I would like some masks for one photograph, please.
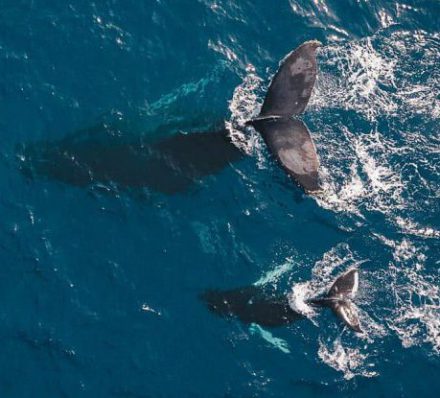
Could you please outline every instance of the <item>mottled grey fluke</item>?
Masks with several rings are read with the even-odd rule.
[[[308,41],[287,55],[281,63],[278,71],[273,78],[269,88],[259,116],[255,119],[247,122],[261,133],[270,150],[288,174],[308,193],[315,193],[321,191],[318,172],[319,162],[315,146],[308,130],[304,123],[298,120],[291,119],[291,117],[300,115],[305,109],[309,101],[317,75],[316,49],[322,44],[317,41]]]

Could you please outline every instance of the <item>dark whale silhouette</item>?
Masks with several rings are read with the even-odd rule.
[[[244,154],[231,142],[225,129],[212,132],[177,133],[166,137],[153,137],[149,134],[137,136],[125,134],[108,124],[103,123],[91,129],[70,135],[59,141],[45,141],[21,146],[19,150],[20,168],[27,177],[43,176],[73,185],[85,187],[97,183],[113,183],[119,188],[140,188],[147,187],[166,194],[173,194],[187,190],[191,185],[205,176],[216,173],[229,164],[242,158]]]
[[[43,176],[77,186],[86,186],[98,183],[110,183],[120,188],[141,188],[145,187],[167,194],[173,194],[187,190],[190,186],[204,177],[218,172],[231,163],[240,159],[245,155],[231,142],[224,124],[217,132],[193,132],[185,134],[179,133],[160,138],[153,139],[147,133],[136,137],[131,134],[123,134],[109,123],[102,123],[94,128],[70,135],[59,141],[43,141],[19,146],[19,169],[28,177]],[[314,143],[306,126],[302,121],[289,118],[303,113],[311,95],[317,73],[316,50],[320,43],[316,41],[310,41],[303,44],[285,57],[271,83],[259,116],[245,124],[251,125],[260,132],[270,150],[288,174],[309,194],[320,190],[318,171],[319,163]]]
[[[304,316],[293,309],[289,303],[288,295],[278,295],[271,286],[252,286],[224,291],[214,290],[208,290],[200,296],[212,312],[225,317],[235,317],[244,323],[255,323],[263,326],[272,327],[287,325],[293,322],[304,318]],[[327,293],[322,297],[315,298],[307,301],[310,305],[330,308],[349,328],[358,333],[362,332],[356,310],[352,302],[358,290],[359,275],[357,269],[350,269],[337,278]]]

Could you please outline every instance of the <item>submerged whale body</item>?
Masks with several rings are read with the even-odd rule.
[[[201,295],[201,299],[207,304],[209,310],[223,317],[234,317],[247,324],[254,323],[264,326],[273,327],[287,325],[295,321],[305,318],[302,314],[294,310],[290,304],[288,295],[279,295],[272,289],[265,286],[254,286],[223,291],[215,290],[208,290]],[[361,333],[362,331],[357,313],[352,301],[357,293],[359,276],[357,269],[351,269],[337,278],[325,296],[308,300],[307,304],[319,307],[327,307],[333,310],[336,316],[353,331]]]
[[[43,176],[69,184],[83,187],[99,183],[111,183],[120,188],[147,188],[167,194],[182,192],[204,177],[218,172],[231,163],[241,159],[244,155],[230,140],[225,129],[213,132],[193,133],[177,133],[167,137],[152,138],[146,135],[136,137],[128,136],[106,124],[102,124],[91,129],[70,135],[59,141],[44,141],[21,146],[19,150],[20,169],[27,177]]]

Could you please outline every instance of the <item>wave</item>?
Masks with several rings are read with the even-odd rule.
[[[425,265],[427,258],[424,250],[405,237],[400,241],[392,241],[382,238],[382,241],[393,249],[393,260],[387,271],[388,285],[391,289],[394,305],[387,310],[387,325],[400,339],[404,347],[419,346],[425,344],[431,347],[433,353],[440,355],[440,275],[428,272]]]

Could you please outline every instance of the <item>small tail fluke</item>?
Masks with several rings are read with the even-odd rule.
[[[356,332],[362,333],[362,330],[360,326],[359,317],[356,308],[352,302],[358,290],[359,284],[359,273],[357,269],[351,269],[336,279],[328,293],[328,298],[331,300],[330,307],[337,316],[350,328]]]
[[[363,332],[360,326],[358,313],[355,306],[352,302],[358,290],[359,284],[359,273],[357,269],[350,269],[336,279],[325,297],[312,299],[308,301],[309,304],[319,306],[323,306],[331,308],[338,318],[339,318],[351,329],[356,332],[361,333]]]

